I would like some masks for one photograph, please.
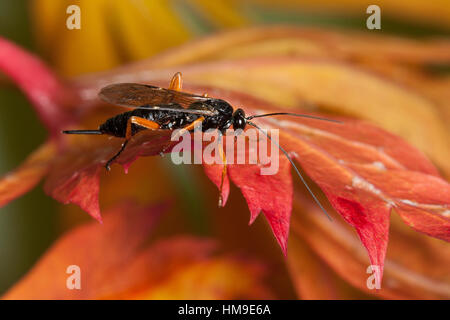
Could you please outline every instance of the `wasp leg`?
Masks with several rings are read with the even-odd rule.
[[[226,155],[223,148],[222,139],[222,135],[219,130],[218,142],[219,146],[219,151],[220,155],[222,158],[223,169],[222,170],[221,182],[219,190],[219,195],[218,206],[221,207],[223,206],[223,200],[222,193],[224,181],[227,174],[227,164]]]
[[[122,153],[129,141],[130,140],[125,140],[121,147],[121,148],[113,157],[109,159],[105,165],[105,168],[108,170],[106,171],[110,171],[110,166],[113,161]]]
[[[182,130],[180,130],[170,139],[173,141],[177,141],[181,135],[186,131],[184,130],[190,131],[194,129],[197,125],[205,120],[205,118],[204,117],[200,117],[194,121],[190,124],[182,128]],[[166,145],[160,153],[161,157],[162,156],[170,145],[170,143],[167,145]]]
[[[121,148],[113,157],[109,159],[105,165],[105,167],[109,172],[110,170],[110,166],[113,161],[118,158],[121,153],[123,152],[125,148],[132,136],[132,124],[134,124],[147,129],[154,130],[159,128],[161,126],[157,123],[146,119],[134,116],[132,116],[132,117],[128,119],[127,123],[125,139],[124,143],[123,143]]]
[[[196,126],[200,123],[204,121],[205,119],[204,117],[200,117],[194,121],[190,124],[182,128],[185,130],[189,131],[195,129]]]
[[[134,124],[147,129],[153,130],[161,128],[159,124],[153,121],[148,120],[144,118],[133,116],[132,117],[128,119],[126,131],[126,139],[129,140],[132,136],[132,124]]]
[[[177,72],[172,78],[169,87],[169,89],[177,91],[181,91],[182,87],[182,74],[179,72]]]

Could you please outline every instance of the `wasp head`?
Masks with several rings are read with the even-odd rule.
[[[243,130],[246,126],[247,120],[246,122],[245,114],[244,110],[243,110],[239,108],[233,114],[233,126],[234,130],[241,129]]]

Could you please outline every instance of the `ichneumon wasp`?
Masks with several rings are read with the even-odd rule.
[[[98,96],[104,101],[119,106],[135,109],[117,115],[107,120],[96,130],[64,130],[64,134],[76,134],[109,135],[126,139],[120,149],[105,165],[106,169],[110,171],[110,165],[124,150],[133,135],[142,130],[164,129],[168,130],[183,129],[191,131],[201,122],[203,131],[210,129],[217,129],[222,134],[233,125],[233,130],[244,129],[250,124],[262,133],[280,149],[290,162],[298,175],[315,201],[326,215],[329,216],[308,185],[286,150],[270,138],[270,136],[251,120],[255,118],[284,115],[309,118],[334,122],[340,121],[308,115],[284,112],[271,113],[246,117],[244,110],[240,108],[234,110],[229,103],[221,99],[208,97],[207,95],[198,95],[182,92],[182,74],[178,72],[173,76],[168,89],[148,85],[132,83],[121,83],[109,85],[101,89]],[[226,162],[224,162],[222,177],[222,185],[226,172]],[[218,205],[221,206],[221,198]]]

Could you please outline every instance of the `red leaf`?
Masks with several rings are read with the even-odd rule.
[[[74,171],[70,178],[66,180],[63,180],[62,184],[54,186],[50,193],[55,199],[65,204],[73,203],[79,205],[82,209],[90,214],[95,219],[102,223],[102,219],[98,200],[99,196],[99,180],[100,170],[99,166],[94,164],[94,165],[78,170]],[[48,180],[46,187],[53,182],[52,180]]]
[[[32,103],[43,123],[50,129],[53,134],[59,134],[60,127],[74,120],[67,114],[66,114],[63,107],[73,102],[77,99],[75,93],[67,86],[38,58],[12,43],[4,38],[0,37],[0,70],[4,72],[12,78],[15,84],[19,86],[28,97]]]
[[[345,120],[343,124],[336,124],[304,119],[291,119],[287,120],[273,119],[260,119],[265,127],[277,127],[281,129],[281,144],[294,155],[308,175],[321,187],[333,206],[356,230],[368,252],[373,265],[378,265],[382,271],[388,241],[389,215],[392,207],[398,212],[406,223],[418,231],[448,241],[450,234],[450,220],[448,215],[450,194],[450,185],[438,176],[437,171],[425,157],[398,137],[360,121]],[[274,111],[259,109],[262,113]]]
[[[257,165],[243,165],[237,164],[233,165],[229,165],[229,175],[232,181],[239,187],[245,198],[248,204],[250,212],[250,225],[255,220],[261,211],[262,211],[267,219],[278,242],[284,254],[287,254],[287,243],[289,231],[289,226],[292,207],[292,195],[293,191],[292,182],[292,178],[290,172],[290,163],[285,159],[280,157],[279,166],[279,171],[274,175],[261,175],[260,170],[261,168]]]
[[[405,222],[417,230],[440,239],[449,240],[450,228],[449,208],[450,190],[449,184],[440,178],[436,168],[418,151],[407,144],[402,139],[366,123],[345,119],[344,124],[334,124],[312,120],[271,118],[256,120],[262,127],[281,128],[281,144],[298,160],[305,171],[322,189],[335,209],[355,228],[368,251],[372,263],[382,267],[388,240],[389,214],[393,207]],[[96,218],[100,219],[98,200],[99,169],[119,148],[119,141],[98,140],[99,144],[91,142],[78,150],[71,149],[57,161],[45,186],[48,193],[65,203],[72,202],[78,204]],[[292,192],[292,182],[288,172],[289,164],[281,157],[281,170],[275,176],[260,176],[255,165],[228,165],[228,175],[241,189],[249,205],[252,222],[261,210],[264,212],[282,249],[286,250]],[[9,74],[31,98],[45,123],[54,130],[68,118],[57,107],[60,101],[74,101],[71,90],[66,89],[37,59],[4,40],[0,39],[0,68]],[[243,69],[256,78],[267,73],[266,65],[271,59],[250,59],[236,63],[224,63],[186,67],[186,73],[198,84],[209,80],[200,72],[213,73],[214,79],[225,80],[217,72],[224,74],[230,70],[240,77]],[[126,169],[137,157],[157,154],[168,139],[146,132],[138,135],[118,160]],[[186,91],[207,92],[212,96],[223,98],[236,107],[241,106],[250,114],[276,111],[275,107],[233,92],[188,87]],[[119,77],[123,70],[113,72],[111,78],[104,74],[101,79],[96,76],[81,81],[79,91],[84,107],[96,104],[97,87]],[[152,80],[153,85],[163,83],[153,80],[175,70],[148,71],[143,75],[135,70],[127,77],[136,81]],[[283,58],[272,62],[269,69],[277,74],[266,75],[280,81],[277,75],[281,66],[288,70],[299,64],[297,59]],[[209,166],[205,170],[213,182],[220,186],[222,166]],[[226,202],[229,191],[229,180],[225,178],[222,196]],[[359,98],[344,96],[347,103],[359,107]],[[314,78],[315,93],[321,89],[316,85],[325,79],[320,71],[321,76]],[[285,78],[279,83],[289,87],[296,77]],[[345,73],[345,78],[354,81],[355,73]],[[334,99],[333,90],[328,90],[327,99]],[[264,93],[266,86],[253,85]],[[241,84],[231,81],[234,89]],[[312,87],[301,87],[306,93]],[[333,77],[332,89],[338,81]],[[420,103],[415,110],[424,110]],[[300,67],[310,63],[302,61]],[[372,88],[368,80],[366,87]],[[439,137],[443,130],[439,127]],[[441,146],[443,139],[436,146]]]
[[[361,241],[368,251],[372,265],[379,266],[380,275],[383,275],[384,260],[386,254],[388,239],[390,208],[380,203],[375,199],[365,202],[365,208],[360,203],[343,198],[337,197],[332,194],[327,193],[327,196],[333,206],[343,217],[347,222],[355,228]],[[381,278],[377,280],[381,283]],[[374,276],[378,276],[377,272]]]
[[[333,206],[356,230],[368,252],[373,265],[379,265],[382,272],[388,241],[389,217],[391,209],[395,208],[405,222],[418,231],[448,241],[450,236],[450,221],[449,214],[450,186],[446,181],[440,178],[437,170],[429,160],[419,151],[397,136],[362,121],[344,119],[344,124],[336,124],[322,121],[285,117],[259,119],[265,128],[280,128],[280,144],[298,160],[305,171],[323,190]],[[219,95],[233,105],[243,107],[249,114],[252,110],[258,110],[258,114],[279,111],[268,104],[244,95],[215,89],[214,94]],[[267,194],[261,193],[259,200],[267,202]],[[253,179],[242,179],[243,184],[250,184]],[[269,191],[280,183],[274,183],[267,186]],[[283,235],[275,233],[279,243]],[[280,170],[285,156],[281,155],[280,162]],[[280,207],[279,212],[283,212],[284,208]],[[241,166],[244,173],[246,166]],[[277,193],[273,191],[272,198]],[[252,212],[252,203],[249,207]],[[287,194],[286,200],[291,196]]]
[[[107,160],[111,158],[120,148],[121,141],[118,139],[109,139],[105,137],[99,136],[94,139],[89,139],[85,140],[75,137],[70,141],[67,149],[55,162],[44,185],[44,190],[57,200],[65,204],[73,203],[78,205],[93,217],[101,222],[101,216],[98,198],[99,194],[99,183],[101,170],[105,170],[104,166]],[[157,155],[166,144],[169,132],[151,131],[143,131],[133,137],[122,156],[118,158],[118,162],[124,166],[125,172],[131,163],[139,156],[144,156]]]
[[[348,223],[354,226],[369,254],[372,264],[380,266],[382,271],[388,241],[389,215],[393,207],[408,224],[417,230],[445,240],[449,238],[448,200],[450,196],[449,185],[439,177],[436,169],[421,153],[398,137],[364,122],[347,119],[341,124],[298,118],[262,118],[253,120],[264,128],[280,128],[280,144],[297,160],[308,175],[319,185],[334,207]],[[227,165],[227,173],[222,194],[225,203],[229,193],[229,177],[241,190],[248,203],[251,215],[250,224],[260,212],[264,213],[282,250],[286,252],[292,201],[292,179],[289,173],[290,163],[280,154],[280,168],[277,174],[270,176],[261,176],[259,165]],[[55,166],[45,186],[47,191],[57,199],[76,203],[87,208],[92,215],[98,218],[98,169],[120,147],[117,140],[103,140],[94,145],[90,141],[85,149],[70,152]],[[135,137],[118,161],[127,166],[139,156],[158,154],[167,142],[169,133],[165,132],[165,136],[158,136],[161,132],[142,132]],[[256,110],[260,113],[280,111],[270,105],[244,95],[227,91],[213,90],[214,95],[225,99],[234,105],[242,106],[251,115]],[[216,186],[220,186],[223,166],[218,164],[205,166],[206,173]],[[192,92],[212,91],[191,87]],[[86,182],[93,185],[84,187]]]

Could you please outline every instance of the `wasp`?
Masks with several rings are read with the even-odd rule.
[[[178,72],[172,78],[168,89],[158,87],[150,85],[131,83],[121,83],[109,85],[101,89],[98,95],[101,100],[111,104],[134,109],[117,115],[105,121],[95,130],[66,130],[61,132],[65,134],[75,134],[108,135],[124,139],[122,146],[114,156],[106,162],[105,167],[109,172],[111,165],[125,149],[131,138],[140,131],[161,129],[166,130],[184,129],[190,131],[194,130],[198,124],[202,123],[202,130],[216,129],[223,135],[227,129],[231,127],[235,130],[243,130],[249,125],[253,126],[266,136],[269,140],[275,143],[261,128],[250,120],[256,118],[283,115],[302,117],[335,122],[340,121],[308,115],[283,112],[271,113],[259,115],[246,116],[244,110],[240,108],[234,109],[230,104],[222,99],[188,93],[182,91],[182,75]],[[321,209],[328,215],[308,185],[286,150],[280,146],[276,144],[293,166],[297,174]],[[222,177],[222,184],[220,188],[220,196],[222,189],[223,181],[226,174],[226,162],[224,162]],[[220,197],[219,206],[222,202]],[[222,160],[226,161],[224,155]]]

